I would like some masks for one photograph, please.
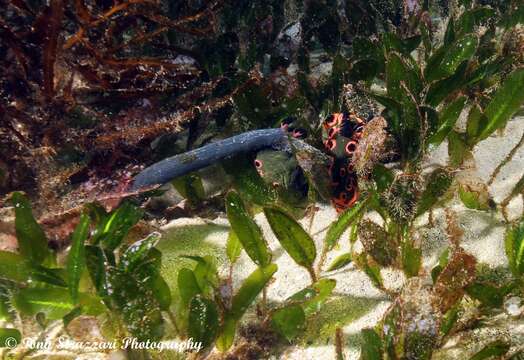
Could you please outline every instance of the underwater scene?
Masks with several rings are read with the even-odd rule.
[[[441,360],[524,359],[524,0],[0,0],[0,359],[210,360]]]

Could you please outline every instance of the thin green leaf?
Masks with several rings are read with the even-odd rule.
[[[399,303],[394,303],[393,307],[387,312],[382,325],[381,334],[383,338],[383,343],[385,352],[388,357],[393,359],[397,358],[396,345],[395,347],[398,337],[402,335],[401,332],[402,330],[399,325],[401,320],[402,315],[401,306]]]
[[[429,25],[424,22],[419,22],[419,29],[422,37],[422,41],[424,49],[424,59],[428,59],[433,47],[432,45],[430,30],[429,32],[428,26]]]
[[[422,88],[422,83],[416,71],[406,64],[402,58],[396,53],[389,54],[389,55],[386,65],[386,69],[387,91],[389,96],[401,104],[404,103],[405,95],[405,89],[403,85],[404,84],[410,92],[413,97],[417,98],[421,92]]]
[[[20,253],[25,257],[37,264],[41,264],[50,254],[48,247],[47,240],[44,232],[33,216],[30,203],[26,196],[19,192],[14,192],[12,196],[12,201],[15,208],[15,229]]]
[[[247,212],[239,195],[235,192],[229,192],[226,198],[226,209],[228,218],[232,228],[249,257],[257,264],[263,267],[271,262],[271,253],[263,236],[262,232],[258,226]]]
[[[506,293],[505,289],[486,283],[475,282],[466,288],[466,293],[471,297],[478,300],[485,306],[493,308],[500,308],[503,304]]]
[[[168,284],[160,274],[156,274],[156,276],[149,277],[146,282],[146,286],[152,291],[153,295],[159,304],[161,310],[168,311],[170,308],[172,301],[171,291]]]
[[[471,58],[475,52],[478,45],[478,36],[470,34],[459,39],[452,44],[442,59],[439,65],[439,71],[446,76],[452,75],[457,69],[462,62]]]
[[[379,63],[379,72],[383,72],[384,68],[384,55],[382,50],[374,43],[367,38],[363,37],[358,37],[353,40],[353,57],[358,60],[365,59],[373,59]]]
[[[151,291],[143,286],[143,282],[136,279],[130,274],[116,269],[111,269],[109,276],[113,291],[111,295],[112,302],[116,310],[120,313],[129,333],[140,341],[156,341],[162,338],[164,331],[164,321],[161,313],[161,309],[160,305]]]
[[[459,35],[461,35],[474,32],[476,26],[478,26],[484,23],[493,18],[495,14],[495,10],[489,7],[477,7],[470,10],[465,11],[462,15],[457,22],[457,31]]]
[[[468,156],[471,156],[471,152],[464,138],[464,134],[459,133],[453,130],[448,134],[448,147],[449,163],[451,167],[457,167],[461,165]]]
[[[236,234],[233,230],[230,230],[229,233],[226,246],[226,253],[230,262],[233,264],[237,261],[240,255],[243,248]]]
[[[419,248],[415,248],[408,239],[405,239],[405,242],[402,247],[402,268],[404,272],[407,277],[413,277],[418,275],[422,262],[422,250]]]
[[[374,167],[372,176],[377,188],[377,193],[381,193],[388,189],[394,180],[394,176],[391,170],[387,168],[382,164],[378,164]]]
[[[462,202],[467,208],[477,210],[490,210],[489,198],[489,194],[487,193],[487,189],[482,189],[478,191],[470,191],[466,186],[459,186],[459,196]]]
[[[428,63],[426,69],[435,66],[437,67],[428,70],[430,70],[426,75],[426,79],[428,82],[440,79],[454,74],[461,63],[471,58],[474,54],[478,45],[478,36],[471,34],[462,37],[449,46],[443,48],[443,53],[439,53],[438,57],[431,59],[437,63],[433,64]],[[441,56],[441,59],[437,59]]]
[[[107,275],[107,267],[114,265],[114,260],[113,253],[105,250],[98,246],[87,245],[89,246],[85,246],[86,258],[86,265],[91,279],[97,291],[97,294],[103,298],[107,297],[111,288]]]
[[[462,88],[470,87],[481,81],[485,81],[494,75],[499,73],[505,66],[509,65],[510,60],[502,58],[497,58],[492,61],[486,62],[480,65],[474,70],[465,78],[462,84]]]
[[[4,321],[8,322],[12,319],[12,315],[9,303],[9,295],[8,291],[3,288],[0,287],[0,321]]]
[[[472,107],[468,115],[467,126],[466,130],[467,140],[468,144],[473,144],[478,136],[483,123],[486,123],[487,119],[479,106],[475,104]]]
[[[370,279],[375,286],[380,289],[384,289],[383,280],[380,271],[380,267],[375,263],[370,263],[368,262],[366,254],[362,253],[357,259],[358,264]]]
[[[231,311],[230,309],[229,315],[238,321],[242,317],[245,312],[265,286],[271,278],[278,268],[276,264],[270,264],[267,266],[259,268],[252,272],[247,279],[245,279],[240,288],[234,296],[232,300]]]
[[[431,84],[426,95],[425,100],[426,103],[434,107],[438,106],[441,102],[456,92],[464,87],[464,78],[468,64],[465,60],[457,69],[454,74],[441,80],[435,82]]]
[[[461,113],[464,107],[466,101],[466,97],[460,97],[454,101],[443,110],[440,116],[440,125],[437,131],[429,138],[428,143],[435,147],[439,145],[447,136],[453,128]]]
[[[418,48],[422,41],[422,36],[420,35],[415,35],[408,38],[402,39],[402,45],[403,49],[406,54],[409,54],[414,51]]]
[[[304,328],[305,320],[306,320],[305,316],[304,311],[301,306],[297,305],[292,305],[277,310],[273,313],[271,319],[273,328],[279,333],[283,336],[289,341],[292,341]]]
[[[358,225],[358,234],[365,251],[365,254],[369,255],[375,262],[382,266],[391,266],[395,261],[398,255],[398,247],[395,240],[397,237],[397,230],[392,228],[387,230],[367,218],[366,220],[360,221]]]
[[[170,289],[160,272],[162,258],[162,254],[158,249],[151,247],[144,256],[141,262],[139,263],[131,274],[144,289],[149,290],[160,306],[160,309],[165,311],[169,310],[172,300]]]
[[[449,262],[449,248],[446,248],[441,254],[439,257],[439,263],[433,268],[431,272],[431,276],[433,281],[433,283],[435,283],[438,276]]]
[[[442,322],[440,329],[440,331],[443,335],[447,335],[453,327],[459,318],[460,307],[459,304],[457,304],[445,313]]]
[[[87,214],[81,214],[80,220],[73,233],[72,238],[72,243],[71,248],[68,254],[67,265],[68,284],[71,297],[74,303],[78,303],[78,297],[79,283],[86,264],[85,249],[84,244],[89,234],[89,226],[90,220]]]
[[[118,265],[119,269],[125,271],[129,272],[133,272],[137,268],[146,260],[147,256],[152,248],[157,244],[160,238],[160,233],[153,232],[143,239],[135,242],[125,250],[121,257]]]
[[[63,287],[67,287],[67,283],[65,282],[66,274],[62,269],[50,269],[41,265],[33,264],[30,261],[19,254],[0,250],[0,278],[18,283],[40,282]]]
[[[61,319],[74,309],[75,305],[72,300],[68,290],[64,288],[27,288],[20,289],[13,295],[13,304],[16,309],[24,314],[33,316],[39,313],[43,313],[47,319],[52,320]],[[83,309],[83,313],[90,315],[98,315],[106,309],[98,299],[88,294],[80,294],[79,298],[80,300],[79,304]]]
[[[179,270],[177,281],[180,297],[185,308],[187,307],[193,297],[203,292],[202,291],[192,270],[185,268]]]
[[[131,247],[127,249],[121,258],[119,264],[118,269],[124,272],[130,273],[145,289],[149,290],[160,305],[161,310],[168,310],[172,302],[171,293],[169,287],[161,275],[160,272],[162,261],[162,253],[154,247],[159,235],[156,233],[152,233],[147,238],[134,243]]]
[[[326,250],[329,251],[335,247],[343,233],[350,227],[359,216],[366,208],[368,203],[368,199],[359,202],[350,208],[344,211],[335,221],[331,223],[324,240],[324,245]]]
[[[66,270],[61,268],[47,268],[43,266],[31,264],[31,270],[30,279],[33,281],[43,282],[44,283],[61,287],[68,287],[68,283],[66,281],[68,274]]]
[[[438,168],[431,173],[428,177],[426,182],[426,186],[418,202],[416,215],[419,216],[423,214],[434,206],[446,192],[450,187],[452,183],[453,178],[451,173],[445,169],[441,168]]]
[[[510,344],[502,340],[497,340],[487,345],[481,350],[471,357],[470,360],[481,360],[490,358],[495,357],[500,357],[508,352],[510,348]]]
[[[402,43],[400,38],[395,33],[391,32],[384,32],[386,33],[382,34],[381,42],[386,52],[390,52],[395,51],[402,52]]]
[[[454,40],[455,42],[455,26],[454,21],[452,17],[450,17],[447,26],[446,31],[444,37],[444,45],[450,45]]]
[[[485,109],[484,113],[488,121],[482,128],[478,137],[478,141],[484,139],[491,135],[496,130],[505,126],[505,125],[514,113],[516,113],[524,101],[524,69],[517,69],[510,74],[499,89],[498,89],[493,98]]]
[[[216,341],[216,346],[221,352],[225,352],[230,348],[234,341],[236,331],[236,327],[237,323],[234,319],[226,316],[223,324],[220,330],[220,333]]]
[[[361,360],[379,360],[383,359],[383,348],[382,341],[380,337],[374,329],[368,328],[361,331],[363,341],[361,347]]]
[[[307,268],[311,268],[316,257],[316,250],[315,243],[306,231],[292,218],[281,210],[273,208],[264,208],[264,212],[272,230],[282,246],[298,265],[303,266]]]
[[[430,82],[436,80],[440,74],[437,74],[439,64],[441,63],[444,56],[451,45],[444,45],[434,51],[431,55],[427,60],[427,63],[424,70],[424,77],[427,82]]]
[[[172,181],[172,183],[176,190],[186,199],[192,204],[197,203],[205,198],[205,191],[203,185],[202,180],[200,176],[194,173],[186,175],[177,178]]]
[[[103,218],[103,221],[98,225],[93,237],[94,244],[101,242],[103,247],[111,251],[117,248],[133,226],[140,220],[143,215],[143,211],[139,208],[128,201],[125,201],[120,207],[109,215]]]
[[[64,327],[67,328],[68,326],[73,320],[81,315],[82,315],[82,308],[79,306],[77,306],[70,312],[63,317],[63,319]]]
[[[422,40],[422,38],[419,34],[405,39],[402,39],[392,32],[385,32],[382,37],[382,43],[386,51],[389,52],[396,51],[401,53],[406,56],[407,56],[418,47]]]
[[[349,239],[350,245],[352,245],[353,246],[358,238],[358,223],[356,223],[352,225],[350,230]]]
[[[524,174],[515,185],[511,192],[510,196],[513,197],[519,194],[522,194],[524,190]]]
[[[380,64],[376,60],[372,59],[362,59],[353,63],[349,74],[349,78],[353,81],[369,81],[379,74]]]
[[[522,276],[524,273],[524,220],[522,220],[517,224],[510,227],[506,230],[505,239],[505,249],[509,264],[510,269],[515,276],[518,277]]]
[[[0,279],[4,279],[20,283],[25,282],[30,278],[31,272],[31,267],[28,260],[21,255],[14,253],[0,250]]]
[[[276,264],[270,264],[266,266],[258,268],[245,279],[240,288],[234,296],[232,300],[232,304],[230,310],[225,316],[225,320],[218,339],[217,340],[217,346],[222,352],[230,348],[233,342],[235,333],[236,325],[250,305],[251,305],[258,295],[266,285],[278,268]]]
[[[336,285],[336,281],[332,279],[321,279],[310,286],[297,292],[287,299],[288,302],[300,304],[304,310],[306,317],[320,310],[322,305],[332,293]]]
[[[213,302],[197,294],[191,301],[189,307],[188,336],[193,339],[193,341],[202,343],[203,348],[206,348],[212,344],[217,335],[219,327],[219,317],[217,305]]]
[[[211,296],[213,289],[217,287],[219,282],[218,276],[217,269],[215,265],[211,256],[206,256],[202,257],[198,256],[182,256],[191,259],[197,262],[197,265],[194,269],[194,274],[197,282],[200,288],[205,295]]]
[[[332,271],[340,269],[352,262],[352,254],[350,253],[345,253],[343,254],[338,256],[331,264],[328,268],[327,271]]]
[[[392,132],[399,145],[400,153],[401,157],[406,160],[416,158],[420,153],[420,133],[422,120],[418,105],[418,100],[422,87],[418,72],[409,66],[396,54],[390,54],[386,66],[386,83],[388,96],[393,99],[401,105],[399,109],[388,108],[385,115],[388,122],[393,121],[390,123]]]

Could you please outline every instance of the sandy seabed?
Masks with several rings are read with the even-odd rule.
[[[390,305],[390,299],[374,287],[366,275],[351,264],[341,270],[321,275],[337,280],[334,296],[315,320],[315,328],[308,328],[298,345],[290,347],[280,358],[301,360],[310,359],[335,359],[334,330],[336,326],[342,325],[344,337],[344,351],[347,359],[357,359],[359,355],[360,332],[363,328],[375,326]],[[498,213],[469,210],[455,197],[448,206],[457,214],[457,222],[464,232],[462,247],[476,257],[478,261],[492,267],[508,267],[503,242],[505,227],[502,216]],[[218,218],[212,225],[199,219],[178,219],[164,226],[166,233],[160,247],[170,248],[169,242],[182,238],[192,238],[211,254],[224,264],[220,269],[225,275],[228,268],[224,250],[228,234],[228,223],[226,218]],[[269,301],[280,302],[311,283],[307,271],[295,264],[282,248],[272,233],[267,222],[261,213],[254,218],[261,227],[274,255],[274,260],[279,269],[267,293]],[[519,141],[524,132],[524,118],[518,117],[510,121],[503,136],[494,136],[482,142],[474,151],[476,168],[468,170],[467,176],[474,176],[486,183],[496,167]],[[493,340],[494,333],[512,337],[513,343],[524,345],[524,325],[508,316],[494,319],[493,328],[483,329],[474,334],[466,334],[465,337],[472,336],[472,343],[456,348],[452,340],[440,351],[434,354],[434,358],[466,358],[482,348],[483,344]],[[423,274],[429,277],[430,270],[437,263],[439,254],[448,246],[445,230],[445,215],[443,209],[434,209],[434,227],[429,227],[427,217],[418,219],[417,226],[423,253]],[[489,189],[490,194],[497,203],[504,199],[524,172],[524,148],[520,148],[509,163],[504,166]],[[338,216],[332,207],[322,205],[316,214],[311,229],[317,248],[321,250],[326,227]],[[238,288],[243,279],[256,268],[244,252],[234,268],[233,277],[234,288]],[[387,288],[400,289],[406,279],[400,271],[384,269],[382,273]],[[447,164],[447,143],[443,142],[425,162],[428,167]],[[325,264],[329,264],[335,257],[349,250],[348,233],[342,236],[338,247],[328,255]],[[512,200],[508,207],[509,220],[517,219],[522,212],[522,200],[520,196]],[[302,224],[307,229],[309,219],[303,219]],[[482,330],[488,332],[483,341]]]

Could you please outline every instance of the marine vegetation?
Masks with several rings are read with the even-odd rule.
[[[61,353],[56,347],[34,347],[23,339],[66,339],[113,344],[106,349],[83,347],[71,350],[64,357],[120,355],[130,359],[257,359],[284,358],[297,349],[329,345],[338,359],[519,359],[524,357],[524,341],[514,333],[522,317],[521,300],[524,296],[524,216],[509,209],[524,193],[523,173],[503,198],[493,196],[491,186],[507,165],[517,162],[524,134],[490,173],[480,178],[474,153],[494,139],[509,138],[507,127],[522,120],[524,99],[524,3],[519,0],[437,0],[201,1],[5,0],[0,9],[0,258],[0,353],[3,358],[33,358]],[[485,263],[464,244],[467,231],[460,222],[457,209],[466,209],[474,219],[488,218],[504,227],[504,257],[499,268]],[[353,325],[367,303],[345,294],[337,282],[350,271],[360,274],[387,307],[371,325]],[[227,242],[209,244],[188,231],[196,219],[200,227],[227,233]],[[427,234],[441,229],[445,245],[436,260],[425,256],[433,238]],[[169,340],[190,341],[196,347],[174,350],[159,347]],[[333,211],[327,228],[312,230],[319,212]],[[150,348],[124,346],[131,339],[155,344]],[[284,291],[297,283],[307,285],[292,294]],[[282,268],[282,257],[290,260],[292,271]],[[346,326],[359,326],[356,334],[344,332]]]

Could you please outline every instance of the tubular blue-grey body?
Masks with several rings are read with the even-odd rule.
[[[136,176],[131,187],[131,191],[136,191],[150,186],[163,184],[168,182],[175,178],[205,167],[213,164],[220,160],[242,153],[260,150],[264,148],[284,148],[288,147],[288,140],[285,130],[278,128],[273,129],[266,129],[256,130],[244,133],[203,146],[203,147],[170,157],[152,165],[145,169]]]

